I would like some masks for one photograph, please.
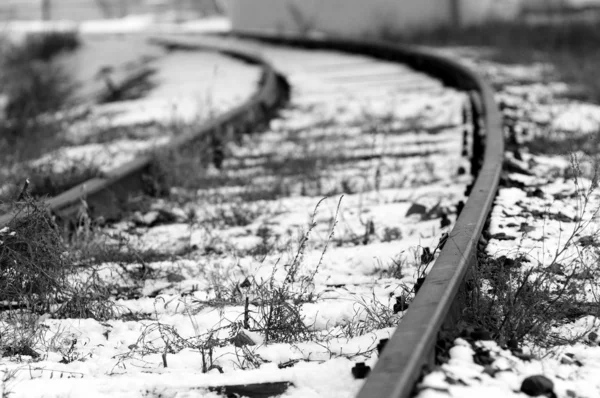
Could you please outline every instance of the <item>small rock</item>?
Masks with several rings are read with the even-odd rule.
[[[425,280],[424,276],[419,278],[417,278],[417,280],[413,288],[416,295],[416,292],[417,294],[420,288],[423,284]]]
[[[525,168],[526,167],[523,163],[513,159],[507,158],[505,161],[504,165],[504,169],[509,172],[514,173],[516,173],[526,175],[533,175],[530,171]]]
[[[472,182],[471,184],[468,184],[465,188],[464,194],[465,196],[469,196],[471,192],[473,186]]]
[[[511,258],[507,258],[506,256],[500,256],[498,259],[498,263],[503,265],[508,268],[511,268],[515,266],[515,260]]]
[[[527,197],[534,197],[542,199],[545,197],[544,193],[540,188],[536,188],[532,191],[527,192]]]
[[[559,263],[552,263],[551,265],[546,268],[546,270],[552,273],[559,275],[565,275],[563,268],[563,265]]]
[[[443,213],[441,219],[441,228],[443,228],[447,227],[451,225],[451,222],[448,217],[447,214]]]
[[[417,203],[413,203],[405,215],[405,217],[408,217],[413,214],[417,214],[421,215],[426,214],[427,210],[426,206]]]
[[[456,212],[457,216],[460,215],[460,214],[464,208],[465,205],[463,201],[459,201],[456,207]]]
[[[507,188],[518,188],[522,190],[524,190],[528,187],[522,182],[508,177],[502,177],[501,180],[501,185]]]
[[[450,385],[466,385],[463,381],[457,378],[452,377],[448,375],[446,375],[445,378],[446,383],[447,383]]]
[[[170,271],[167,275],[167,281],[170,282],[180,282],[186,280],[186,278],[182,275],[177,273],[171,272]]]
[[[535,375],[528,377],[523,381],[521,386],[520,391],[530,396],[549,395],[553,395],[554,393],[553,389],[554,385],[552,381],[548,378],[542,375]]]
[[[534,231],[535,231],[535,227],[530,226],[526,223],[521,223],[520,227],[518,231],[519,232],[528,233]]]
[[[474,363],[485,366],[491,365],[494,361],[489,350],[481,349],[482,348],[477,348],[475,353],[473,356]]]
[[[359,379],[364,379],[370,372],[371,368],[368,366],[366,366],[364,362],[358,362],[352,369],[351,371],[354,378]]]
[[[513,351],[512,353],[515,357],[520,359],[524,361],[531,361],[534,357],[531,355],[516,351]]]
[[[479,328],[478,328],[471,332],[471,338],[475,340],[483,340],[485,341],[492,340],[491,335],[489,332],[483,329]]]
[[[409,305],[406,301],[406,300],[404,296],[400,296],[396,297],[396,302],[393,306],[393,310],[394,314],[398,313],[399,312],[404,311],[408,309]]]
[[[562,356],[560,360],[560,363],[565,365],[569,365],[574,363],[574,360],[571,358],[567,356]]]
[[[441,201],[438,201],[438,202],[429,209],[428,209],[426,213],[421,216],[421,220],[430,220],[441,217],[445,212],[441,205]]]
[[[152,227],[161,224],[171,223],[176,221],[177,217],[172,212],[162,209],[153,210],[143,214],[139,212],[134,213],[133,218],[134,223],[141,226]]]
[[[516,149],[514,149],[513,152],[513,156],[516,160],[521,161],[523,161],[523,158],[520,152]]]
[[[503,241],[508,240],[515,240],[516,238],[517,237],[510,236],[503,232],[502,232],[492,235],[491,238],[494,239]]]
[[[424,247],[421,256],[421,264],[423,264],[425,265],[430,263],[433,259],[433,255],[429,247]]]
[[[597,343],[598,341],[598,334],[595,332],[590,332],[587,336],[587,337],[590,342]]]
[[[566,365],[575,365],[580,367],[584,365],[578,360],[576,359],[575,358],[573,353],[566,353],[560,358],[560,363]]]
[[[519,349],[519,344],[517,339],[513,338],[511,338],[507,343],[507,347],[512,351],[517,351],[515,350],[521,351],[520,347]]]
[[[485,365],[484,368],[483,372],[487,374],[492,377],[494,377],[496,373],[498,373],[500,370],[493,367],[489,365]]]
[[[571,217],[562,213],[563,212],[559,212],[559,213],[553,216],[552,218],[558,221],[566,223],[569,222],[574,222],[578,221],[578,217]]]
[[[380,340],[377,346],[377,350],[380,355],[386,345],[389,340],[390,339],[385,338]]]
[[[240,285],[241,288],[247,288],[251,287],[251,283],[247,277],[246,277],[242,283]]]
[[[237,347],[240,347],[248,345],[252,346],[257,344],[256,343],[253,334],[252,334],[247,331],[243,329],[241,329],[232,339],[233,344]]]

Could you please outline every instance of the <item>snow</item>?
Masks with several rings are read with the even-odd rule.
[[[103,263],[98,276],[115,284],[114,291],[119,317],[103,322],[87,319],[44,319],[45,335],[36,347],[43,355],[40,360],[4,361],[8,370],[18,370],[12,389],[15,398],[41,391],[48,397],[90,395],[99,397],[148,395],[210,397],[207,386],[288,380],[292,384],[283,397],[347,397],[355,395],[364,381],[353,379],[351,369],[358,362],[375,365],[379,340],[391,336],[404,311],[392,312],[398,296],[410,301],[416,277],[428,267],[420,259],[422,247],[435,248],[441,235],[450,228],[440,223],[442,213],[454,221],[456,204],[464,198],[464,188],[471,178],[456,172],[461,166],[468,170],[468,161],[461,156],[464,129],[462,115],[467,96],[408,68],[370,58],[334,52],[317,52],[265,46],[263,54],[288,76],[292,86],[292,101],[264,132],[244,136],[241,143],[229,143],[223,169],[208,168],[204,177],[230,180],[229,184],[211,184],[191,192],[174,189],[192,199],[185,201],[155,200],[148,211],[104,228],[106,248],[123,243],[139,251],[152,250],[169,255],[173,259],[145,263],[146,277],[139,278],[140,264]],[[288,289],[290,297],[283,306],[290,338],[274,341],[268,339],[262,324],[271,285]],[[208,361],[208,341],[219,341],[211,349],[213,369],[202,373],[202,358]],[[236,347],[230,340],[242,332],[255,344]],[[249,327],[243,326],[246,298],[252,319]],[[293,283],[286,282],[292,264],[299,264]],[[423,206],[425,213],[406,214],[414,203]],[[253,192],[266,195],[263,199],[248,201],[243,196]],[[281,193],[269,197],[269,186],[281,183]],[[187,54],[173,64],[193,62]],[[169,214],[169,223],[158,222],[162,213]],[[343,65],[343,73],[334,73],[336,65]],[[178,91],[164,84],[160,90]],[[385,74],[385,91],[380,87]],[[329,71],[318,72],[327,64]]]
[[[418,397],[449,397],[474,397],[484,395],[492,397],[521,397],[526,396],[520,390],[522,380],[526,377],[541,374],[550,378],[554,383],[554,391],[557,397],[592,397],[597,396],[598,392],[596,377],[598,370],[598,356],[600,352],[600,348],[582,344],[577,344],[564,350],[563,356],[547,357],[542,361],[538,360],[524,360],[515,356],[508,350],[500,348],[495,342],[480,342],[474,343],[474,347],[480,347],[488,351],[492,361],[486,368],[494,372],[493,378],[489,373],[484,372],[484,366],[473,364],[473,356],[474,352],[470,344],[461,339],[456,339],[454,348],[450,350],[451,361],[446,365],[442,365],[441,369],[426,376],[420,386],[421,391]],[[458,347],[462,348],[459,356],[453,350]],[[447,382],[453,380],[452,384]]]
[[[600,323],[593,309],[597,304],[597,288],[596,281],[598,258],[596,239],[599,231],[598,216],[600,197],[595,184],[594,157],[572,150],[570,155],[530,154],[523,146],[506,153],[506,165],[501,186],[492,209],[488,234],[482,242],[490,259],[515,259],[523,275],[530,273],[530,280],[546,280],[550,286],[561,288],[573,276],[573,285],[568,297],[583,314],[552,322],[540,332],[546,340],[542,345],[532,338],[518,342],[523,352],[492,342],[458,338],[449,352],[449,361],[428,374],[419,385],[419,397],[522,397],[521,384],[528,376],[543,375],[551,380],[555,397],[597,397],[600,393],[600,385],[597,378],[600,354],[597,338]],[[506,66],[468,58],[466,62],[479,68],[492,82],[500,87],[497,98],[500,103],[509,106],[504,109],[505,116],[515,121],[516,141],[523,144],[543,137],[550,141],[548,147],[564,145],[571,140],[598,132],[600,109],[597,105],[565,100],[561,96],[567,88],[563,83],[545,80],[552,74],[551,66],[533,65]],[[482,352],[490,358],[481,361]],[[533,317],[535,309],[531,308],[529,316]]]

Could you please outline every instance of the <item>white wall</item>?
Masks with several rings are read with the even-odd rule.
[[[383,32],[408,33],[431,30],[444,25],[456,26],[457,22],[463,26],[484,23],[491,19],[513,19],[520,13],[522,0],[231,0],[231,13],[233,28],[242,31],[263,30],[292,33],[303,33],[309,30],[314,30],[332,34],[348,36],[378,35]],[[457,5],[460,14],[457,21],[453,11],[453,4]]]
[[[242,31],[263,30],[291,33],[303,33],[310,29],[336,35],[378,35],[381,31],[390,30],[402,32],[408,32],[421,29],[429,29],[436,26],[450,23],[452,17],[451,2],[447,0],[231,0],[231,16],[234,29]]]

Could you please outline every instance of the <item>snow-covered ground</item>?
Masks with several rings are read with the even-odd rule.
[[[482,338],[468,333],[455,341],[448,354],[449,361],[423,379],[418,397],[519,397],[537,394],[556,397],[596,397],[600,395],[600,384],[598,380],[600,349],[598,345],[598,243],[600,198],[595,172],[595,156],[586,155],[583,151],[597,152],[595,137],[600,126],[600,106],[568,100],[561,96],[569,91],[566,85],[548,79],[552,71],[549,65],[509,66],[470,60],[466,61],[485,73],[500,89],[497,99],[504,111],[508,132],[520,146],[509,147],[503,181],[490,217],[490,226],[486,236],[480,244],[485,253],[480,257],[480,267],[496,267],[495,275],[510,275],[512,306],[495,305],[496,316],[512,321],[514,341],[507,339],[508,322],[505,329],[492,331]],[[546,141],[540,153],[532,154],[523,149],[523,144]],[[498,297],[499,290],[493,290],[494,281],[490,278],[486,297]],[[497,332],[496,341],[485,341]],[[523,339],[522,334],[527,331],[533,332]],[[536,387],[526,394],[530,384]],[[498,269],[513,270],[502,274]]]
[[[40,360],[8,358],[3,361],[7,372],[17,372],[6,386],[17,398],[41,393],[46,397],[89,395],[215,397],[206,387],[218,385],[286,381],[292,383],[283,397],[351,397],[363,383],[353,378],[351,368],[358,362],[375,363],[378,340],[390,335],[413,296],[413,284],[434,258],[423,254],[425,247],[434,252],[443,233],[450,228],[466,184],[470,183],[468,160],[462,157],[465,94],[445,87],[438,81],[401,65],[335,52],[294,50],[282,47],[264,47],[263,54],[288,77],[293,89],[291,102],[264,132],[245,136],[241,142],[228,144],[222,169],[198,170],[200,185],[192,190],[174,189],[174,200],[156,200],[150,209],[104,229],[106,247],[122,247],[172,256],[173,260],[136,264],[103,263],[99,275],[112,284],[119,316],[103,323],[90,319],[41,319],[47,334],[35,348],[41,355]]]

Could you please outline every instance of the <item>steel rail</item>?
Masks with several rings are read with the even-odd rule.
[[[493,202],[498,186],[502,166],[504,146],[501,115],[494,101],[491,86],[476,73],[458,62],[420,47],[403,46],[380,42],[358,41],[333,38],[317,39],[302,37],[287,37],[241,32],[235,34],[241,37],[307,48],[335,50],[361,54],[390,61],[403,63],[437,78],[447,85],[469,92],[475,124],[472,165],[477,174],[468,199],[449,236],[447,242],[401,322],[382,352],[376,365],[358,395],[359,398],[394,398],[410,396],[425,366],[433,365],[435,358],[435,347],[439,332],[445,327],[453,327],[460,315],[460,300],[465,279],[476,261],[477,244]],[[107,211],[115,202],[111,195],[119,197],[144,183],[142,176],[151,161],[151,157],[144,157],[126,165],[103,179],[94,179],[70,190],[48,202],[52,211],[61,213],[76,210],[83,191],[94,204]],[[282,99],[280,80],[270,66],[257,54],[247,60],[257,59],[266,68],[260,91],[247,103],[202,126],[192,137],[184,137],[172,143],[171,147],[182,147],[191,141],[210,132],[256,122],[265,112],[274,108]],[[200,43],[157,40],[160,44],[186,48],[208,47]],[[227,50],[232,55],[240,54],[243,60],[246,56],[240,46],[234,45]],[[4,225],[10,218],[0,216],[0,226]]]
[[[503,162],[504,144],[501,114],[494,100],[491,85],[474,71],[454,60],[440,55],[427,48],[378,42],[358,41],[334,38],[314,38],[281,36],[243,32],[235,32],[233,36],[307,48],[337,50],[361,54],[391,61],[401,62],[441,80],[446,84],[470,93],[475,132],[472,151],[473,157],[471,164],[476,175],[466,204],[448,237],[447,242],[396,330],[385,346],[374,368],[359,393],[357,398],[402,398],[411,396],[423,370],[435,364],[435,347],[441,330],[455,328],[461,312],[461,300],[464,296],[464,284],[470,269],[477,264],[477,245],[497,191]]]
[[[263,72],[255,93],[244,103],[200,125],[191,133],[177,137],[166,145],[160,147],[161,152],[173,150],[185,150],[197,141],[210,134],[223,134],[234,135],[246,133],[271,116],[281,104],[287,100],[289,93],[289,85],[260,54],[241,48],[232,49],[215,45],[205,49],[220,52],[260,66]],[[122,213],[122,204],[133,194],[144,191],[147,184],[147,176],[155,157],[154,153],[144,154],[129,162],[108,172],[104,176],[90,179],[46,201],[47,210],[61,220],[70,220],[79,212],[83,198],[93,218],[101,216],[107,219],[117,219]],[[20,217],[22,213],[13,212],[0,216],[0,228],[4,227],[15,217]]]

